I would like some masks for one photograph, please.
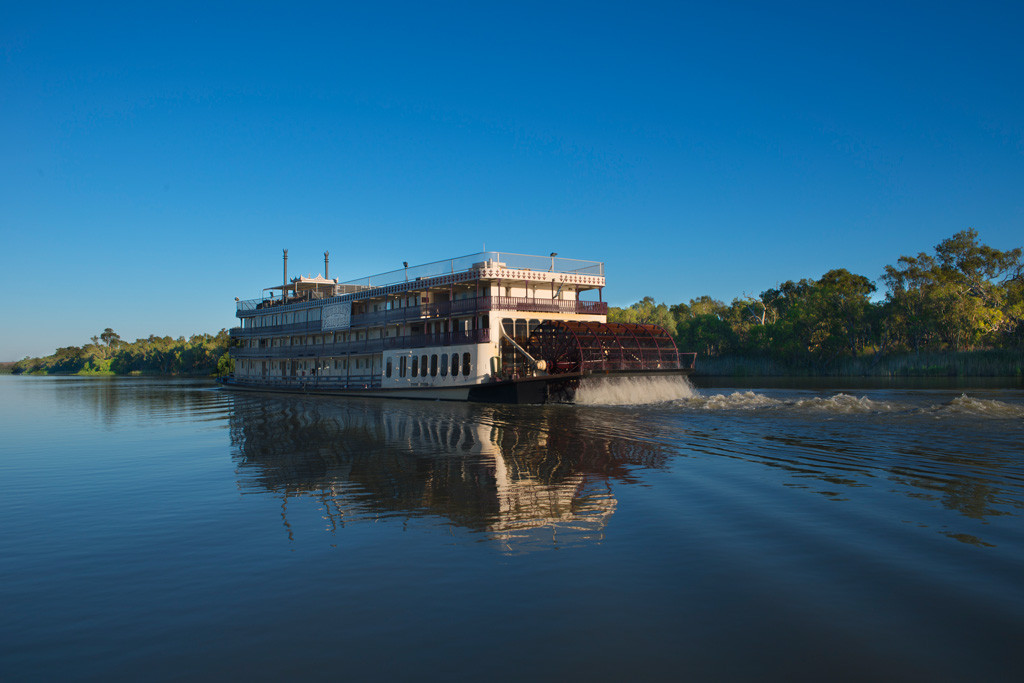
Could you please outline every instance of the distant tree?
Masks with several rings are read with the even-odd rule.
[[[99,336],[100,340],[109,348],[115,346],[122,341],[121,340],[120,336],[110,328],[108,326]]]

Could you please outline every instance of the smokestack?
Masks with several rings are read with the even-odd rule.
[[[283,284],[286,286],[288,283],[288,249],[283,249]]]
[[[324,259],[325,263],[324,270],[324,278],[329,280],[329,271],[328,273],[329,265],[329,251],[324,251]]]

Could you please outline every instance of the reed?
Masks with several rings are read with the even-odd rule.
[[[1024,377],[1024,350],[979,350],[975,351],[946,352],[850,357],[826,361],[804,360],[783,361],[765,356],[726,356],[698,358],[694,375],[709,377],[771,377],[775,376],[874,377]]]

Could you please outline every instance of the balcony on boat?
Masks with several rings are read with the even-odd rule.
[[[351,354],[380,352],[385,350],[488,343],[491,339],[490,330],[486,329],[425,334],[404,335],[388,337],[313,344],[290,345],[252,348],[248,347],[236,347],[231,349],[231,356],[237,359],[262,358],[299,358],[339,356]]]
[[[468,316],[491,311],[599,315],[607,315],[608,305],[604,302],[523,297],[481,296],[445,302],[432,303],[352,315],[350,326],[354,328],[377,327],[408,322],[440,319],[456,316]],[[236,327],[231,330],[231,336],[239,338],[321,331],[321,320],[257,327]]]

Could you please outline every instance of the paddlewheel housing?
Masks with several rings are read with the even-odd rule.
[[[661,326],[629,323],[609,323],[590,321],[546,321],[533,329],[526,341],[526,350],[535,358],[544,360],[549,374],[673,371],[686,371],[694,368],[695,354],[690,353],[680,354],[672,337]]]

